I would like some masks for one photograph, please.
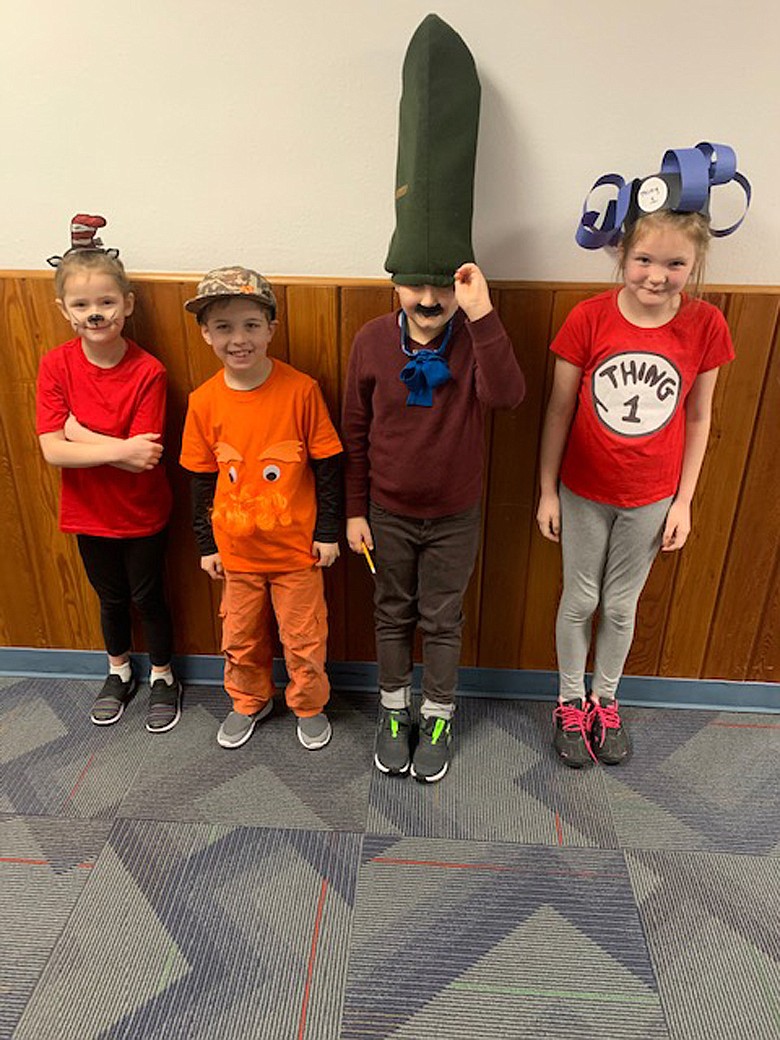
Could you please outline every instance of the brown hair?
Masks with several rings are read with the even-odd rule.
[[[264,314],[269,325],[275,320],[275,316],[270,307],[255,297],[238,293],[234,295],[227,295],[213,299],[208,302],[197,312],[196,317],[198,324],[202,326],[206,325],[210,313],[216,305],[226,303],[234,299],[245,299],[255,303],[259,310]]]
[[[95,249],[77,249],[67,253],[57,267],[55,273],[55,291],[57,300],[63,298],[67,279],[70,274],[77,270],[86,270],[92,272],[101,272],[113,277],[120,291],[124,296],[128,296],[133,290],[121,260],[103,251]]]
[[[699,213],[679,213],[667,210],[662,210],[641,217],[628,229],[620,244],[618,259],[618,276],[623,277],[625,258],[630,250],[634,248],[643,235],[654,230],[674,229],[689,237],[695,249],[695,259],[687,289],[690,295],[697,297],[701,295],[704,281],[706,256],[711,236],[708,219]]]

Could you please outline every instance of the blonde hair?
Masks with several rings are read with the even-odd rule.
[[[711,236],[708,219],[699,213],[677,213],[666,209],[640,217],[626,232],[620,244],[618,259],[618,276],[623,278],[626,255],[646,233],[659,230],[673,229],[687,236],[695,248],[695,258],[687,289],[690,295],[698,297],[702,294],[704,280],[706,257]]]
[[[63,299],[67,278],[78,269],[93,272],[101,272],[113,277],[121,293],[126,297],[133,291],[121,260],[103,251],[95,249],[77,249],[67,253],[55,270],[55,288],[56,298]]]

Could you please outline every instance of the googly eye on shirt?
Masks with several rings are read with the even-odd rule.
[[[264,467],[262,471],[263,479],[270,483],[277,481],[281,474],[280,466],[273,464],[269,464]]]

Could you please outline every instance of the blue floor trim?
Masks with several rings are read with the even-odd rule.
[[[780,713],[780,684],[771,683],[633,676],[624,676],[619,687],[621,704],[654,707]],[[0,647],[0,677],[50,677],[96,679],[105,675],[106,659],[104,652],[34,648]],[[459,672],[459,696],[532,700],[554,700],[557,693],[557,677],[556,672],[465,667]],[[341,691],[365,692],[377,690],[377,668],[374,662],[334,662],[327,666],[332,684]],[[189,655],[176,658],[174,664],[178,675],[188,684],[221,685],[223,659],[217,655]],[[287,679],[283,662],[277,659],[274,664],[274,680],[282,687]],[[144,655],[133,656],[140,676],[148,672],[148,661]],[[415,665],[414,686],[419,689],[420,667]]]

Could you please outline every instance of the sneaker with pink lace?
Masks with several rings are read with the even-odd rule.
[[[590,761],[597,761],[591,749],[589,739],[591,705],[579,698],[558,704],[553,712],[554,730],[553,746],[556,752],[565,764],[572,768],[581,768]]]
[[[587,720],[589,736],[588,740],[591,751],[600,762],[607,765],[616,765],[626,760],[631,752],[631,743],[627,730],[620,717],[617,701],[612,699],[598,703],[590,699]]]

